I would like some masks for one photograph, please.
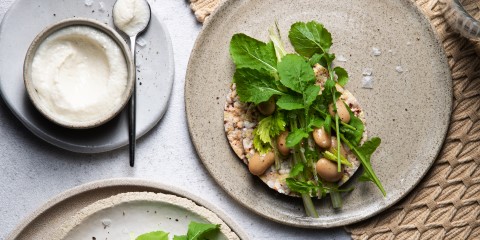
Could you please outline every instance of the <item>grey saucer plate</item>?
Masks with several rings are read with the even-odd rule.
[[[57,234],[59,229],[75,215],[81,210],[95,202],[109,198],[122,193],[145,192],[161,193],[189,199],[199,206],[204,207],[212,212],[224,222],[225,222],[232,231],[242,239],[249,239],[245,232],[228,216],[225,213],[209,203],[191,194],[176,188],[158,183],[142,180],[125,178],[127,179],[112,179],[93,182],[76,187],[60,194],[49,201],[33,213],[14,229],[6,239],[10,240],[45,239],[51,239],[51,236]]]
[[[452,105],[452,80],[444,51],[429,23],[413,3],[407,0],[300,0],[296,1],[280,0],[230,0],[223,3],[209,20],[198,38],[191,56],[186,77],[185,94],[186,108],[190,135],[201,160],[216,182],[232,197],[245,207],[271,220],[288,225],[311,228],[322,228],[340,226],[361,221],[390,207],[411,191],[427,172],[440,150],[448,128]],[[289,28],[294,22],[315,20],[323,23],[332,34],[334,43],[332,50],[342,61],[335,64],[345,67],[351,76],[347,87],[358,99],[366,114],[368,135],[381,137],[382,144],[372,158],[372,165],[387,192],[384,198],[373,183],[357,183],[358,174],[346,185],[355,187],[354,191],[344,195],[343,209],[336,211],[332,209],[328,200],[315,202],[320,218],[306,218],[301,199],[283,196],[270,189],[248,172],[247,168],[232,151],[225,136],[223,124],[223,108],[234,71],[234,66],[229,56],[229,42],[234,33],[242,32],[259,39],[267,40],[269,27],[278,20],[283,39],[287,41]],[[374,89],[362,89],[362,74],[365,68],[373,69]],[[382,52],[377,57],[373,53],[374,47]]]
[[[86,153],[95,153],[109,151],[124,146],[128,144],[128,125],[126,112],[124,111],[107,123],[97,128],[86,130],[65,129],[49,121],[38,112],[28,98],[23,81],[22,71],[24,59],[28,48],[34,37],[47,26],[67,18],[78,17],[95,19],[113,27],[113,21],[111,15],[114,0],[94,1],[91,6],[87,6],[84,1],[67,0],[63,1],[49,0],[32,2],[27,0],[16,0],[5,15],[0,28],[0,94],[7,105],[18,119],[33,133],[44,140],[56,146],[70,151]],[[141,46],[137,46],[137,138],[141,137],[154,127],[160,120],[166,111],[173,84],[174,74],[174,66],[172,44],[166,28],[153,13],[150,27],[138,42]]]

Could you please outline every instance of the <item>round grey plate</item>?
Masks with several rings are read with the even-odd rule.
[[[198,205],[207,208],[218,216],[234,232],[242,239],[248,239],[246,233],[229,217],[222,211],[205,201],[191,194],[176,188],[153,182],[135,179],[112,179],[110,180],[104,180],[90,183],[76,187],[61,194],[50,200],[28,217],[7,236],[7,240],[47,239],[51,239],[52,234],[56,234],[60,227],[73,216],[81,210],[93,203],[121,193],[134,192],[149,192],[169,194],[184,198],[190,199]]]
[[[128,122],[126,110],[107,123],[97,128],[86,130],[74,130],[61,127],[49,121],[38,112],[28,98],[23,81],[23,63],[28,47],[37,34],[49,25],[67,18],[78,17],[95,19],[113,27],[111,12],[115,0],[93,1],[92,6],[86,6],[84,1],[67,0],[63,1],[49,0],[33,2],[26,0],[16,0],[4,17],[0,30],[0,93],[7,105],[18,119],[33,133],[44,140],[58,147],[75,152],[94,153],[109,151],[124,146],[128,144]],[[137,138],[143,136],[157,124],[166,111],[173,83],[174,71],[173,51],[170,38],[166,28],[153,13],[149,28],[140,39],[143,46],[137,46]],[[102,9],[100,5],[101,1],[104,5]]]
[[[384,210],[398,201],[414,188],[431,166],[440,150],[447,132],[452,104],[452,79],[445,54],[428,21],[409,0],[329,0],[325,1],[309,0],[290,1],[286,0],[231,0],[223,3],[209,20],[198,38],[189,62],[185,88],[186,108],[190,134],[202,162],[218,184],[232,197],[244,206],[258,214],[277,222],[300,227],[317,228],[340,226],[360,221]],[[388,193],[384,198],[373,183],[358,183],[355,176],[347,185],[356,187],[354,191],[344,195],[343,209],[336,211],[332,209],[328,200],[315,202],[320,218],[305,218],[301,199],[283,196],[270,189],[258,179],[249,173],[247,168],[232,151],[225,136],[223,124],[223,110],[225,98],[234,72],[234,66],[229,56],[229,42],[234,33],[242,32],[267,42],[269,28],[278,20],[283,39],[287,41],[289,28],[294,22],[315,20],[323,23],[332,34],[334,43],[332,50],[339,58],[341,54],[345,61],[335,63],[347,69],[351,80],[346,86],[357,98],[366,112],[368,136],[379,136],[383,142],[372,158],[372,165]],[[374,89],[362,89],[362,73],[364,68],[373,68]],[[372,47],[382,50],[380,56],[373,56]],[[403,72],[396,71],[396,66],[401,66]]]

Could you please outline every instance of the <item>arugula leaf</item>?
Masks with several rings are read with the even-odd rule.
[[[314,184],[310,181],[302,181],[292,178],[287,178],[286,181],[287,185],[291,191],[293,191],[302,194],[307,194],[311,196],[312,194],[313,193],[317,191],[319,187]]]
[[[304,171],[305,166],[301,163],[299,163],[295,164],[295,165],[290,172],[289,176],[291,177],[295,177],[297,176]]]
[[[358,149],[365,157],[368,163],[370,163],[370,158],[377,148],[381,143],[381,139],[377,137],[375,137],[366,142],[360,147]]]
[[[278,99],[276,104],[282,109],[286,110],[290,110],[303,109],[304,107],[304,103],[302,98],[292,95],[283,95]]]
[[[364,168],[364,171],[358,180],[363,181],[370,181],[374,183],[380,190],[384,196],[386,196],[386,192],[383,187],[380,181],[373,170],[371,165],[370,158],[372,154],[381,143],[381,138],[375,137],[366,142],[362,146],[358,148],[351,143],[342,135],[340,135],[342,139],[358,158]]]
[[[323,125],[324,127],[325,121],[321,119],[316,116],[312,116],[314,117],[310,118],[310,121],[308,125],[308,128],[313,130],[313,128],[321,128]]]
[[[309,59],[309,65],[310,63],[311,67],[313,67],[318,63],[324,67],[327,68],[326,62],[324,60],[324,54],[320,54],[316,53]]]
[[[175,235],[174,240],[199,240],[206,234],[215,230],[218,230],[220,225],[216,224],[200,223],[191,221],[188,227],[188,231],[186,236],[176,236]]]
[[[314,21],[306,23],[302,22],[298,22],[292,25],[289,34],[289,38],[296,52],[308,58],[312,57],[316,53],[320,54],[328,52],[332,44],[332,38],[330,33],[325,29],[323,25]]]
[[[242,102],[252,102],[256,104],[267,101],[274,95],[283,95],[282,91],[278,90],[277,85],[274,78],[270,75],[255,69],[245,68],[238,68],[235,73],[233,79],[237,86],[237,92],[239,97]]]
[[[314,84],[316,80],[315,75],[313,70],[303,57],[295,54],[287,54],[278,65],[278,71],[280,78],[281,83],[288,88],[298,93],[303,94],[307,87]]]
[[[323,54],[323,61],[325,62],[326,66],[327,69],[329,65],[330,66],[331,66],[336,57],[335,54],[331,53],[327,53],[329,52]]]
[[[337,76],[337,81],[339,85],[343,87],[344,86],[348,83],[349,77],[347,71],[341,67],[336,67],[335,66],[334,71]]]
[[[170,234],[162,231],[154,231],[156,232],[151,232],[143,234],[137,237],[136,240],[169,240],[168,235]]]
[[[331,133],[332,125],[332,120],[330,115],[326,115],[324,125],[323,125],[325,130],[327,133]]]
[[[355,128],[355,130],[353,130],[347,127],[342,126],[340,129],[348,140],[355,145],[359,144],[362,138],[364,130],[364,125],[362,121],[357,117],[352,114],[351,115],[349,125]]]
[[[290,148],[291,148],[300,143],[301,140],[305,138],[308,138],[309,134],[307,133],[302,129],[297,129],[292,132],[289,133],[286,140],[286,146]]]
[[[305,99],[305,108],[309,108],[316,99],[320,91],[321,87],[316,85],[312,85],[308,87],[307,88],[304,93]]]
[[[350,117],[350,121],[347,128],[347,126],[343,125],[340,129],[344,134],[347,139],[353,144],[356,146],[359,144],[363,136],[363,134],[365,127],[363,123],[359,118],[354,115],[349,106],[345,103],[344,103],[349,113]]]
[[[340,193],[345,192],[349,192],[353,190],[353,187],[345,189],[339,189],[338,186],[324,186],[322,182],[320,180],[316,186],[312,181],[301,181],[290,177],[286,179],[287,186],[293,191],[297,192],[301,194],[306,194],[313,195],[314,192],[321,191],[321,196],[326,196],[327,193],[337,192]]]
[[[277,60],[273,43],[272,42],[266,43],[260,41],[250,37],[242,33],[233,35],[230,44],[230,54],[237,68],[250,68],[259,70],[264,69],[268,72],[275,72],[277,68]]]

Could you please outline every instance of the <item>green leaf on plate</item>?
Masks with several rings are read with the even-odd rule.
[[[230,53],[233,60],[237,68],[250,68],[259,70],[264,69],[268,72],[275,72],[277,68],[277,59],[273,43],[272,42],[266,43],[260,41],[250,37],[242,33],[233,35],[230,44]]]
[[[306,23],[302,22],[298,22],[292,25],[289,34],[289,38],[296,52],[308,58],[312,57],[315,54],[322,54],[328,52],[332,44],[332,38],[330,33],[325,29],[323,25],[314,21]]]
[[[255,69],[245,68],[240,68],[236,70],[233,79],[237,86],[237,92],[241,101],[244,102],[252,102],[256,104],[267,101],[274,95],[282,95],[283,93],[277,87],[274,77],[266,73],[259,71]]]
[[[169,233],[161,231],[153,231],[155,232],[151,232],[143,234],[137,237],[136,240],[169,240],[168,236],[169,234]]]
[[[298,55],[294,54],[287,54],[278,65],[278,71],[280,78],[281,83],[288,88],[298,93],[303,94],[307,87],[315,83],[316,80],[314,71],[304,58]]]

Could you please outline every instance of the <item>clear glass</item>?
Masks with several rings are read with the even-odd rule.
[[[445,7],[444,15],[447,21],[450,25],[455,30],[463,36],[472,39],[480,39],[480,22],[469,14],[465,9],[462,4],[459,0],[445,0],[446,4],[446,9]]]

